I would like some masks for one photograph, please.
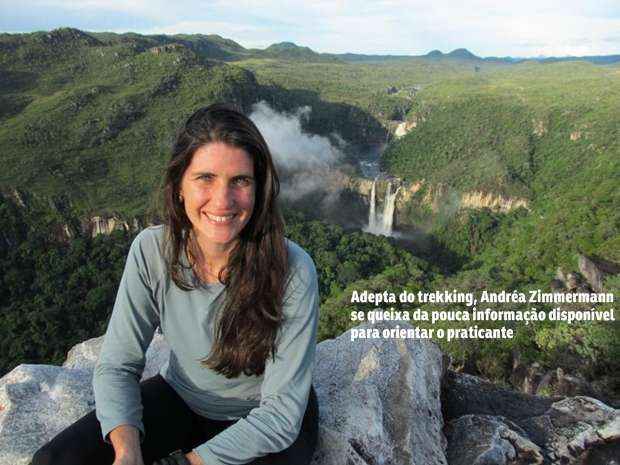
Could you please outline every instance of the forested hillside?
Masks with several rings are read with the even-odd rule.
[[[215,102],[230,102],[249,112],[252,104],[264,100],[276,109],[293,111],[302,106],[311,105],[312,112],[306,124],[313,133],[329,135],[335,132],[351,142],[363,136],[376,137],[384,131],[372,116],[349,105],[322,102],[312,93],[259,85],[252,73],[240,67],[210,59],[222,55],[203,45],[190,47],[170,39],[157,41],[165,45],[153,45],[154,39],[134,35],[121,39],[113,35],[91,35],[72,29],[62,29],[51,32],[16,35],[0,34],[0,143],[4,168],[0,176],[0,185],[20,188],[47,195],[67,194],[80,212],[118,213],[128,216],[144,214],[152,203],[151,192],[157,187],[177,128],[197,108]]]

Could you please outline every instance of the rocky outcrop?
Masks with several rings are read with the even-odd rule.
[[[374,464],[453,465],[517,465],[534,464],[557,465],[616,465],[620,444],[620,411],[589,397],[548,398],[524,394],[496,386],[477,377],[444,370],[444,358],[435,344],[424,340],[390,339],[360,339],[352,343],[348,332],[336,339],[325,341],[318,345],[314,383],[320,406],[320,427],[319,444],[312,465]],[[0,380],[0,465],[26,465],[35,450],[61,430],[93,408],[92,371],[103,340],[99,337],[74,346],[62,367],[39,365],[20,365]],[[143,378],[155,375],[170,354],[164,338],[157,334],[147,352],[147,362]],[[380,331],[393,329],[393,323],[383,323],[372,326]]]
[[[340,465],[349,463],[362,465],[411,463],[429,465],[447,465],[439,396],[443,367],[443,357],[436,345],[426,341],[400,340],[368,340],[352,343],[348,332],[336,339],[323,342],[318,347],[314,383],[320,406],[320,428],[319,447],[313,460],[313,465]],[[91,386],[93,369],[103,339],[97,338],[78,345],[71,350],[63,367],[38,365],[20,365],[0,380],[0,465],[26,465],[35,450],[64,428],[92,409],[94,404]],[[156,336],[148,351],[144,377],[153,376],[168,357],[169,349],[161,336]],[[391,324],[374,326],[382,330]]]
[[[420,124],[427,120],[424,116],[416,114],[407,121],[398,122],[395,126],[394,133],[395,138],[400,138],[404,136],[410,132],[414,129],[418,127],[419,123]]]
[[[603,284],[606,277],[620,273],[620,265],[603,259],[590,257],[580,254],[578,257],[578,265],[580,273],[583,275],[594,292],[603,292],[604,288]]]
[[[543,464],[543,459],[541,448],[528,439],[526,433],[518,426],[505,418],[485,415],[465,415],[451,422],[447,428],[448,447],[447,456],[450,465],[492,464],[503,465],[518,465]]]
[[[160,46],[156,46],[149,49],[149,52],[155,55],[158,55],[162,53],[167,53],[180,50],[186,49],[187,47],[180,43],[172,43],[168,44],[165,44]]]
[[[579,131],[575,131],[571,132],[570,136],[570,140],[572,141],[576,141],[582,138],[582,132],[578,130]]]
[[[616,408],[620,406],[620,399],[614,393],[614,382],[609,376],[601,376],[594,382],[589,382],[581,375],[577,373],[571,373],[560,367],[545,371],[540,364],[535,362],[528,366],[515,358],[510,379],[511,383],[524,393],[533,395],[562,397],[571,396],[586,396],[596,398]],[[564,361],[576,367],[583,362],[577,357],[573,356],[574,360]]]
[[[457,444],[466,444],[466,439],[461,438],[463,423],[469,427],[469,434],[479,437],[484,446],[468,452],[472,461],[467,463],[489,464],[540,463],[536,451],[543,456],[543,463],[554,465],[571,465],[584,464],[615,465],[612,452],[620,449],[620,411],[592,398],[583,396],[564,398],[546,398],[524,394],[499,387],[472,376],[450,372],[445,377],[442,397],[445,419],[448,423],[448,459],[453,456],[451,451],[457,451]],[[518,452],[517,442],[521,444],[522,452]],[[530,442],[540,449],[532,449]],[[450,465],[467,462],[450,462]]]
[[[92,389],[92,373],[104,338],[96,338],[77,345],[71,349],[65,362],[62,367],[42,365],[21,365],[0,379],[0,465],[26,465],[37,449],[66,427],[93,409],[95,404]],[[154,376],[169,356],[169,349],[161,335],[156,335],[147,352],[147,360],[142,379]]]
[[[461,208],[473,208],[477,209],[484,208],[488,208],[492,210],[505,213],[518,208],[528,208],[528,200],[521,198],[514,198],[477,191],[462,193],[459,204]]]
[[[83,221],[82,220],[81,227],[82,233],[91,237],[95,237],[100,234],[108,235],[115,231],[138,231],[141,229],[141,225],[137,218],[133,218],[130,225],[127,221],[115,216],[94,216]]]
[[[348,332],[336,339],[326,341],[319,345],[314,382],[319,400],[322,432],[320,450],[314,463],[337,465],[351,463],[368,465],[381,464],[447,464],[444,454],[445,440],[442,432],[443,422],[439,401],[443,368],[443,357],[437,346],[427,341],[368,339],[352,343]],[[383,324],[373,326],[381,331],[393,325]]]
[[[547,132],[547,126],[543,120],[532,120],[533,125],[534,127],[533,132],[536,136],[540,137],[544,136]]]
[[[397,208],[404,209],[406,202],[415,201],[414,197],[420,190],[424,188],[424,195],[417,201],[430,207],[433,212],[446,211],[456,212],[460,209],[478,209],[487,208],[499,212],[505,213],[518,208],[522,208],[529,209],[529,204],[526,198],[509,197],[498,194],[488,193],[477,191],[457,192],[445,184],[431,185],[422,180],[417,182],[404,185],[402,193],[397,201]]]
[[[397,138],[400,138],[404,136],[408,133],[413,129],[417,127],[417,120],[413,120],[415,121],[405,121],[398,124],[394,132],[394,136]]]

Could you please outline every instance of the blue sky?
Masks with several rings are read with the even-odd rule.
[[[128,0],[32,0],[28,2],[0,0],[0,32],[26,32],[68,26],[91,31],[135,32],[149,34],[197,33],[216,34],[232,39],[246,47],[263,48],[275,42],[292,41],[320,52],[386,54],[423,54],[435,48],[447,52],[463,46],[479,56],[545,56],[620,54],[620,0],[445,0],[305,1],[290,0],[285,2],[268,0],[260,1]]]

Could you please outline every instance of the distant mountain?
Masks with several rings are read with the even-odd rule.
[[[584,61],[596,64],[610,64],[620,62],[620,55],[604,55],[602,56],[578,56],[556,57],[532,57],[522,58],[505,56],[507,57],[486,57],[482,59],[487,62],[501,62],[513,64],[531,61],[542,63],[552,63],[572,61]]]
[[[143,50],[157,46],[161,46],[175,44],[180,44],[190,49],[196,53],[206,58],[224,60],[237,59],[249,55],[249,51],[239,44],[229,39],[224,38],[218,35],[188,34],[164,35],[141,35],[134,33],[114,34],[116,33],[88,33],[93,37],[98,39],[105,44],[111,45],[118,44],[131,44],[139,50]]]
[[[317,53],[308,47],[303,46],[299,46],[292,42],[281,42],[279,43],[273,44],[263,50],[253,50],[257,55],[289,60],[325,61],[339,61],[339,58],[332,54]]]
[[[437,50],[432,50],[432,51],[426,54],[425,57],[430,58],[442,58],[444,55],[441,51]]]
[[[480,60],[480,58],[464,48],[460,48],[454,50],[446,55],[446,57],[450,58],[454,58],[472,60]]]

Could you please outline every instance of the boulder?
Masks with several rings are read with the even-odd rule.
[[[73,347],[62,367],[43,365],[20,365],[0,379],[0,465],[26,465],[37,449],[69,425],[77,420],[93,409],[95,405],[92,384],[93,370],[103,341],[102,337],[88,340]],[[153,377],[168,358],[170,350],[162,335],[156,334],[147,352],[147,360],[142,379]]]
[[[524,431],[515,424],[502,417],[483,415],[465,415],[449,423],[446,431],[448,443],[447,457],[450,465],[490,464],[497,465],[536,465],[544,463],[541,448],[528,439]]]
[[[606,277],[610,275],[620,274],[620,265],[603,259],[597,259],[580,254],[578,257],[578,265],[580,272],[585,278],[595,292],[604,292],[603,282]]]
[[[35,365],[20,365],[0,379],[0,465],[27,465],[34,451],[67,426],[94,408],[94,400],[91,387],[92,372],[88,370],[62,368],[57,366]]]
[[[320,425],[319,446],[313,460],[313,465],[370,464],[404,464],[447,465],[440,402],[440,389],[444,363],[442,354],[436,345],[428,341],[406,340],[360,340],[352,343],[348,332],[336,339],[325,341],[318,345],[314,383],[320,407]],[[66,427],[94,408],[92,388],[92,374],[103,338],[89,340],[72,348],[63,366],[20,365],[0,380],[0,465],[26,465],[35,451]],[[147,360],[143,378],[154,376],[169,356],[169,348],[162,336],[157,334],[147,352]],[[390,322],[374,325],[380,329],[392,327]]]
[[[530,395],[502,388],[470,375],[448,372],[445,378],[442,395],[445,420],[449,422],[448,433],[448,457],[450,465],[469,463],[480,465],[503,464],[540,463],[526,440],[538,446],[546,464],[553,465],[617,465],[620,449],[620,410],[615,409],[594,398],[582,396],[562,398],[548,398]],[[459,461],[458,444],[465,446],[468,442],[472,444],[479,440],[481,444],[472,450],[460,448],[472,460],[468,462]],[[520,457],[516,446],[517,442],[525,445]],[[469,427],[471,437],[463,437],[463,431]],[[506,428],[513,432],[508,434]],[[511,447],[516,450],[513,455]]]
[[[328,450],[333,451],[328,458],[321,456],[314,464],[337,465],[349,463],[358,463],[366,465],[383,464],[410,464],[431,465],[448,464],[444,455],[445,439],[442,432],[443,424],[440,402],[441,382],[444,364],[443,355],[434,343],[422,340],[362,339],[351,342],[350,333],[346,332],[336,339],[325,341],[318,346],[314,383],[320,406],[320,425],[328,434],[321,437],[320,455],[324,449],[324,442],[329,444]],[[381,331],[392,326],[385,323],[373,325]],[[401,328],[409,325],[400,323]]]
[[[545,431],[545,438],[544,445],[552,464],[573,465],[578,465],[583,463],[594,455],[598,454],[600,449],[606,450],[620,446],[620,412],[593,398],[579,396],[555,402],[543,416],[531,419],[533,423],[541,426]],[[617,465],[619,461],[597,462],[601,465]]]

